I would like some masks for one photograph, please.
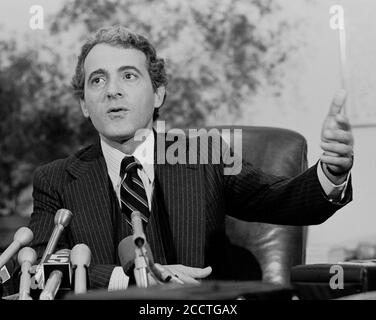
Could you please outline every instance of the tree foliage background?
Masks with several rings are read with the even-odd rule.
[[[81,115],[78,103],[73,98],[70,87],[70,82],[80,47],[88,34],[103,26],[122,24],[146,36],[154,43],[160,56],[166,59],[169,80],[166,103],[161,110],[161,119],[166,121],[170,127],[203,126],[207,124],[235,122],[242,116],[243,109],[252,107],[252,97],[264,86],[273,87],[276,95],[282,85],[280,69],[295,46],[288,41],[288,35],[296,22],[283,20],[279,14],[281,9],[274,0],[136,0],[67,0],[60,11],[46,21],[51,35],[40,47],[31,46],[21,49],[16,41],[0,41],[0,135],[0,210],[1,214],[30,213],[30,194],[32,178],[35,168],[54,159],[65,157],[92,140],[96,133]]]

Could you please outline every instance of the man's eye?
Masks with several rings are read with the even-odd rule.
[[[126,80],[133,80],[137,79],[137,75],[136,74],[127,72],[128,73],[124,73],[123,75],[123,78]]]
[[[98,86],[100,86],[104,84],[105,80],[104,78],[98,77],[96,78],[95,78],[91,80],[91,84]]]

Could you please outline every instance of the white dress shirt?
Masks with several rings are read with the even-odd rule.
[[[120,205],[121,205],[120,198],[120,186],[121,182],[120,171],[121,162],[125,156],[134,156],[139,161],[143,168],[138,168],[137,172],[143,183],[148,200],[149,210],[151,207],[151,202],[153,190],[154,178],[154,137],[151,130],[146,138],[135,150],[132,155],[126,154],[111,146],[102,139],[101,140],[101,146],[107,167],[108,173],[115,191]]]

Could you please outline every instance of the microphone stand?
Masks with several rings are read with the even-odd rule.
[[[148,264],[145,249],[142,245],[142,247],[135,247],[135,257],[134,264],[135,262],[134,274],[136,282],[137,287],[143,288],[147,288],[149,285],[148,277],[147,276],[148,268]]]

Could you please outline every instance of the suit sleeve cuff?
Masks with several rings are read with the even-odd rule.
[[[325,193],[329,200],[330,201],[336,202],[340,202],[344,197],[345,196],[348,183],[350,177],[350,173],[347,174],[346,181],[339,185],[333,184],[330,180],[325,174],[323,170],[321,165],[321,161],[320,160],[317,166],[317,175],[320,183]]]

